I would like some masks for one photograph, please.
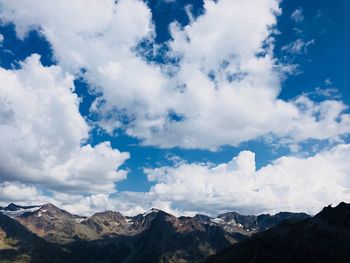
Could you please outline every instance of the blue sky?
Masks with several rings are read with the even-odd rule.
[[[31,170],[28,176],[6,175],[10,168],[17,173],[24,172],[19,169],[4,167],[0,169],[4,174],[2,182],[4,189],[32,189],[31,201],[49,200],[75,212],[88,213],[93,210],[112,207],[114,210],[124,210],[133,212],[157,206],[175,213],[207,212],[208,214],[233,208],[250,214],[258,211],[276,211],[280,209],[313,211],[333,200],[328,195],[339,188],[325,189],[328,180],[334,179],[324,175],[324,185],[315,188],[315,201],[302,207],[298,201],[290,202],[290,206],[277,205],[273,198],[269,202],[251,203],[264,198],[264,196],[240,199],[241,193],[238,196],[234,194],[219,197],[225,203],[221,207],[216,201],[207,201],[211,198],[198,192],[198,200],[192,203],[185,200],[188,198],[186,190],[183,195],[185,201],[178,201],[177,194],[163,192],[162,183],[167,186],[164,189],[181,188],[187,182],[175,183],[182,180],[175,177],[182,172],[191,178],[191,169],[225,178],[223,174],[216,175],[215,166],[233,165],[233,174],[237,173],[239,176],[241,167],[256,166],[254,172],[262,168],[263,178],[268,169],[270,173],[280,173],[286,169],[279,158],[290,158],[291,162],[297,159],[309,166],[314,155],[329,156],[329,162],[334,161],[332,153],[337,152],[337,148],[349,146],[348,105],[350,105],[349,76],[348,72],[350,57],[348,49],[350,43],[349,1],[319,1],[316,2],[283,0],[279,4],[278,1],[266,1],[266,5],[276,9],[273,12],[251,0],[252,6],[256,5],[255,13],[263,18],[256,19],[257,27],[265,22],[266,26],[256,33],[256,38],[265,35],[259,45],[267,46],[264,50],[237,51],[247,44],[244,41],[257,41],[249,36],[255,34],[248,26],[241,40],[231,46],[229,36],[211,40],[210,34],[230,34],[230,23],[232,23],[232,35],[234,35],[238,24],[254,24],[254,19],[249,15],[208,21],[208,38],[195,25],[213,9],[213,17],[222,11],[214,11],[222,0],[215,2],[208,0],[210,6],[204,6],[202,1],[178,0],[178,1],[164,1],[148,0],[129,20],[123,16],[117,19],[126,19],[124,28],[144,16],[153,27],[153,32],[136,32],[139,29],[131,28],[130,31],[144,36],[126,45],[132,55],[144,62],[146,67],[133,72],[133,68],[120,64],[117,69],[110,67],[106,49],[96,53],[96,62],[93,56],[90,59],[83,49],[74,50],[78,44],[73,36],[71,39],[68,33],[57,32],[71,29],[61,18],[50,18],[50,9],[43,5],[40,9],[40,2],[21,6],[21,8],[12,13],[16,6],[9,1],[0,0],[0,34],[3,36],[0,49],[0,66],[9,72],[23,69],[23,61],[35,53],[40,55],[40,68],[55,65],[60,68],[64,74],[70,74],[74,80],[74,92],[79,98],[78,112],[88,125],[88,135],[79,144],[95,147],[104,142],[110,142],[110,148],[122,153],[128,153],[130,158],[117,159],[117,171],[124,171],[127,176],[111,182],[116,188],[100,191],[87,187],[86,190],[66,190],[74,187],[42,178]],[[234,73],[233,85],[237,85],[237,90],[246,76],[249,83],[275,86],[265,88],[278,96],[261,104],[242,96],[242,106],[234,110],[235,113],[246,108],[265,107],[265,104],[283,102],[281,109],[276,106],[276,114],[256,116],[256,124],[253,120],[240,126],[240,118],[213,121],[212,112],[208,112],[209,118],[200,123],[212,123],[215,128],[205,126],[196,128],[196,121],[190,122],[191,109],[197,110],[191,105],[191,94],[186,99],[188,102],[166,103],[162,93],[156,87],[148,92],[154,92],[154,97],[137,89],[129,94],[123,91],[138,84],[126,83],[129,79],[116,79],[114,82],[112,77],[104,79],[99,74],[113,74],[123,69],[123,74],[140,79],[140,83],[153,83],[153,79],[147,82],[148,69],[152,77],[162,75],[157,82],[172,80],[189,86],[193,81],[184,69],[198,67],[220,88],[220,85],[231,85],[219,79],[226,66],[218,69],[211,62],[222,55],[231,54],[229,48],[241,61],[236,62],[236,59],[227,56],[222,63],[234,64],[243,69]],[[245,66],[245,52],[263,52],[267,59],[266,70],[255,72],[255,66]],[[229,50],[222,54],[219,51],[217,56],[213,53],[208,54],[208,63],[205,56],[197,61],[193,55],[201,46],[190,47],[201,36],[203,51],[206,45]],[[303,119],[285,130],[290,122],[284,110],[292,106],[312,119]],[[89,24],[83,18],[80,26],[72,26],[72,34],[81,34],[83,41],[80,45],[84,46],[84,41],[90,41]],[[230,104],[220,107],[221,102],[205,102],[198,109],[199,114],[214,105],[218,112],[227,110]],[[163,108],[174,108],[167,113],[164,127],[152,126],[149,133],[145,127],[154,121],[163,122]],[[81,205],[78,207],[64,199],[63,195],[72,195]],[[109,37],[103,38],[105,33],[98,30],[91,35],[101,33],[101,43],[97,36],[95,41],[102,45],[104,40],[108,45]],[[120,1],[126,4],[121,13],[140,1],[129,0]],[[232,10],[241,8],[238,0],[227,4]],[[3,191],[3,202],[14,200],[9,192]],[[118,55],[113,64],[131,56],[129,53]],[[308,107],[303,99],[301,106],[297,98],[306,97],[314,104]],[[208,179],[193,179],[193,183],[210,184]],[[323,108],[320,105],[324,102],[335,101],[342,104],[333,104]],[[181,36],[177,36],[186,31],[188,42],[182,43]],[[80,24],[79,13],[68,19]],[[189,122],[188,125],[178,129],[175,123]],[[344,193],[336,197],[342,199],[349,197],[345,188]],[[149,104],[160,104],[158,113]],[[255,162],[251,164],[251,155],[243,153],[255,153]],[[272,110],[275,106],[260,109],[262,112]],[[250,137],[241,136],[238,133],[252,133]],[[178,28],[171,32],[170,27],[178,23]],[[133,210],[131,208],[141,203],[140,199],[146,202]],[[21,12],[28,11],[28,17],[21,17]],[[294,194],[284,197],[299,200]],[[347,187],[347,183],[339,183],[337,187]],[[23,85],[36,85],[24,80]],[[343,167],[343,154],[338,164]],[[344,174],[339,175],[340,181],[344,182]],[[112,31],[118,39],[119,30]],[[7,143],[8,137],[4,136],[2,143]],[[186,137],[195,142],[187,144]],[[148,116],[139,117],[145,110]],[[62,1],[62,6],[70,4],[67,1]],[[75,61],[74,56],[81,56],[81,59]],[[114,90],[121,89],[123,92],[113,93]],[[248,158],[240,162],[239,156]],[[121,202],[129,202],[129,206],[120,204]],[[344,106],[344,110],[338,111],[335,109]],[[121,43],[128,43],[128,36]],[[83,17],[85,10],[79,7]],[[77,52],[78,55],[71,55],[70,51]],[[95,169],[92,176],[98,178]],[[178,144],[173,138],[179,136]],[[120,44],[119,49],[123,49],[125,44]],[[174,73],[175,77],[164,77]],[[289,189],[288,181],[283,185]],[[230,135],[233,128],[236,135]],[[38,13],[29,11],[36,8]],[[203,83],[196,78],[195,83]],[[306,185],[297,189],[307,189]],[[100,3],[92,1],[97,7]],[[320,133],[329,129],[329,133]],[[121,31],[120,35],[129,34]],[[216,137],[228,139],[212,139]],[[92,107],[97,107],[97,110],[92,110]],[[67,178],[69,178],[69,170],[67,171]],[[245,187],[242,179],[242,189]],[[6,94],[2,97],[6,101]]]

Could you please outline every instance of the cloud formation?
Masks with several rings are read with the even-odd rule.
[[[313,39],[308,41],[304,41],[304,40],[299,38],[295,41],[286,45],[281,48],[282,51],[286,51],[291,53],[294,54],[304,54],[308,52],[308,50],[309,46],[315,44],[315,40]]]
[[[129,158],[129,153],[122,153],[117,150],[112,149],[108,141],[92,146],[84,141],[89,137],[90,128],[78,110],[79,99],[74,92],[73,77],[65,73],[57,66],[45,67],[41,65],[38,55],[33,55],[21,63],[21,68],[17,70],[7,70],[0,68],[0,81],[3,85],[0,90],[0,140],[1,147],[0,158],[0,182],[15,181],[26,183],[33,183],[51,190],[89,194],[98,193],[110,193],[115,191],[114,183],[126,178],[126,171],[117,169]]]
[[[145,170],[149,180],[156,184],[147,192],[123,192],[112,194],[96,194],[88,196],[55,192],[52,197],[45,196],[33,186],[14,183],[3,183],[0,192],[0,198],[5,201],[19,201],[25,203],[36,203],[51,202],[74,213],[86,214],[107,209],[120,211],[127,215],[134,215],[148,210],[155,207],[177,215],[193,215],[197,213],[205,213],[213,216],[226,211],[238,211],[245,214],[274,213],[281,211],[303,211],[312,214],[316,213],[324,206],[330,204],[336,204],[342,201],[350,202],[350,178],[348,174],[349,168],[350,144],[342,144],[309,157],[284,156],[261,168],[256,169],[254,152],[244,150],[230,161],[216,165],[208,163],[180,163],[174,167],[163,167]]]
[[[111,209],[130,214],[157,207],[170,212],[183,214],[199,212],[213,214],[228,210],[237,210],[244,213],[275,212],[281,210],[316,212],[325,204],[349,200],[349,181],[346,174],[350,152],[350,145],[344,144],[307,158],[282,157],[257,171],[254,152],[244,151],[227,163],[217,165],[179,162],[173,167],[163,167],[145,170],[149,180],[156,184],[146,193],[127,192],[115,193],[115,183],[126,178],[126,171],[119,168],[130,155],[112,148],[109,142],[91,145],[86,142],[91,128],[79,112],[79,99],[74,92],[73,78],[82,77],[89,85],[90,91],[98,95],[90,110],[98,116],[97,124],[111,134],[121,129],[131,136],[137,137],[146,145],[216,150],[223,145],[237,146],[241,143],[260,138],[281,144],[294,145],[311,139],[338,141],[350,132],[350,117],[347,105],[335,97],[327,96],[324,100],[314,101],[306,93],[286,101],[280,98],[281,84],[289,65],[283,65],[273,55],[276,20],[281,11],[277,0],[204,0],[204,14],[195,19],[187,8],[190,24],[183,27],[175,22],[170,25],[171,40],[159,46],[154,43],[155,32],[151,11],[142,0],[58,0],[53,2],[34,0],[1,0],[0,18],[3,23],[15,23],[17,35],[23,39],[30,30],[37,30],[50,42],[57,65],[49,67],[42,66],[37,55],[33,55],[21,63],[21,69],[11,70],[0,69],[0,83],[6,83],[0,90],[0,143],[2,147],[0,155],[0,196],[2,201],[52,202],[73,212],[89,213],[96,210]],[[155,55],[166,46],[168,51],[163,56],[164,64],[145,58],[140,42],[153,45],[147,52]],[[312,43],[300,40],[286,47],[293,53],[304,53]],[[297,22],[303,21],[302,9],[298,9],[291,17]],[[51,196],[44,194],[49,189]]]
[[[296,9],[296,11],[295,9],[291,15],[291,19],[298,23],[302,22],[304,20],[303,9],[300,7]]]
[[[173,208],[179,208],[189,211],[198,211],[213,214],[226,210],[231,211],[237,210],[246,213],[253,213],[287,211],[305,211],[311,213],[316,213],[326,204],[336,204],[342,201],[350,202],[350,178],[348,174],[350,166],[347,161],[350,156],[350,145],[345,144],[306,158],[287,156],[276,159],[272,163],[257,170],[255,166],[255,153],[248,151],[243,151],[229,162],[217,165],[205,164],[181,164],[176,167],[163,167],[155,169],[146,170],[149,180],[157,182],[149,192],[158,196],[157,200],[170,201]]]
[[[216,149],[222,145],[238,145],[243,142],[260,138],[275,138],[281,143],[297,143],[309,139],[336,139],[350,132],[349,115],[343,112],[348,108],[340,101],[327,100],[317,103],[304,96],[288,101],[279,98],[280,88],[286,67],[276,60],[272,51],[274,42],[273,35],[276,17],[281,12],[278,0],[264,0],[242,1],[236,0],[204,1],[204,15],[191,19],[191,23],[183,28],[174,22],[170,27],[172,39],[165,44],[169,49],[164,64],[147,61],[140,53],[138,46],[141,40],[152,44],[155,34],[150,10],[144,2],[136,0],[119,0],[116,5],[112,0],[73,1],[62,0],[49,3],[38,1],[17,1],[3,0],[0,14],[1,20],[15,23],[18,35],[22,37],[31,29],[38,29],[52,45],[54,56],[63,69],[77,76],[83,76],[93,90],[101,94],[90,110],[98,114],[100,126],[112,135],[118,127],[124,129],[127,134],[138,138],[147,146]],[[306,48],[307,44],[293,46],[296,51]],[[252,10],[260,10],[252,17]],[[156,48],[147,52],[158,53]],[[326,132],[321,127],[327,126]],[[175,64],[167,62],[176,60]]]

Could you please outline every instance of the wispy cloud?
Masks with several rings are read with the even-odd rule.
[[[304,19],[303,10],[304,9],[300,7],[298,8],[294,11],[293,12],[291,15],[291,19],[298,23],[302,22]]]
[[[304,40],[299,38],[297,40],[282,47],[281,50],[286,51],[293,54],[304,54],[308,53],[308,50],[310,46],[316,43],[314,39],[308,41],[304,41]]]

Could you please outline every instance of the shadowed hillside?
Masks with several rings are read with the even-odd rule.
[[[249,262],[253,263],[264,262],[268,262],[272,263],[276,262],[312,262],[349,262],[350,254],[350,204],[340,203],[336,208],[328,207],[324,208],[319,214],[311,218],[300,221],[290,220],[284,222],[278,226],[264,232],[256,234],[250,238],[227,249],[211,257],[207,261],[208,263]]]

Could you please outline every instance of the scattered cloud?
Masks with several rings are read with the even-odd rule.
[[[308,53],[308,49],[310,45],[312,45],[316,43],[314,39],[310,40],[306,42],[302,39],[301,40],[300,38],[295,41],[289,44],[282,47],[281,49],[282,51],[286,51],[293,54],[304,54]]]
[[[302,22],[304,19],[303,10],[304,9],[300,7],[296,9],[291,15],[291,19],[298,23]]]
[[[327,88],[316,87],[315,92],[316,95],[324,97],[330,99],[341,99],[341,94],[340,94],[338,89],[337,88],[325,87]]]
[[[294,27],[293,30],[297,35],[303,35],[304,33],[302,30],[296,27]]]
[[[332,83],[331,79],[328,78],[324,80],[324,84],[327,86],[329,86],[333,84],[333,81]]]
[[[323,16],[323,12],[320,10],[318,10],[315,16],[316,20],[317,19]]]

